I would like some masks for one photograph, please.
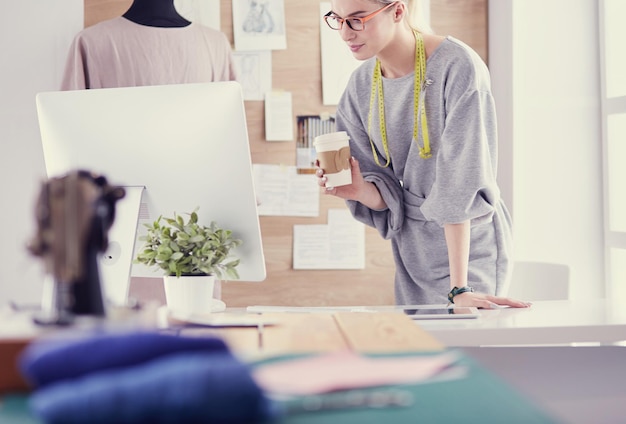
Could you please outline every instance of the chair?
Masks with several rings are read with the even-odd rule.
[[[514,263],[511,283],[507,297],[530,301],[551,300],[567,300],[569,297],[569,266],[562,264],[541,262],[523,261],[518,261]]]

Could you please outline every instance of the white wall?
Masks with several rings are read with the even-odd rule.
[[[489,9],[488,29],[489,61],[493,94],[497,104],[498,130],[499,141],[498,154],[499,161],[498,168],[498,182],[503,200],[512,213],[514,208],[513,181],[514,166],[513,159],[513,100],[510,94],[514,72],[513,65],[512,32],[512,0],[488,1]]]
[[[72,38],[83,26],[83,0],[24,0],[14,1],[2,0],[3,12],[0,18],[0,54],[3,63],[0,69],[0,146],[0,221],[2,225],[2,238],[0,244],[0,257],[2,261],[0,268],[0,305],[11,300],[19,302],[39,302],[41,297],[42,271],[38,261],[34,261],[26,252],[25,245],[34,232],[34,219],[33,208],[40,182],[45,174],[35,104],[36,92],[57,90],[60,84],[63,67]]]
[[[597,0],[497,0],[489,2],[490,42],[490,63],[497,105],[502,114],[499,118],[501,150],[512,155],[512,163],[502,163],[500,168],[512,167],[512,210],[515,226],[517,259],[567,263],[571,270],[571,297],[577,299],[604,296],[605,289],[603,251],[600,100]]]

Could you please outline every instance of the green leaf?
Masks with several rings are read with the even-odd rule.
[[[182,252],[178,251],[177,251],[171,255],[170,260],[173,261],[177,261],[184,257],[184,255]]]
[[[207,226],[199,224],[199,216],[196,208],[193,212],[189,213],[187,223],[182,216],[175,213],[173,217],[165,217],[161,216],[150,225],[146,224],[147,234],[139,239],[144,243],[134,262],[162,269],[169,275],[200,275],[215,274],[219,279],[223,275],[233,278],[239,278],[236,268],[239,264],[239,259],[229,257],[231,250],[240,245],[242,241],[234,238],[231,230],[220,228],[214,220]]]

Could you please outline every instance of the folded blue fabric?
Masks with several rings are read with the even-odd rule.
[[[56,382],[75,378],[85,374],[102,370],[108,370],[137,365],[156,358],[181,352],[201,351],[206,352],[228,352],[228,348],[222,340],[214,337],[185,337],[154,332],[135,332],[98,333],[61,340],[42,340],[29,345],[20,358],[19,365],[21,373],[33,386],[40,387]]]
[[[226,424],[266,422],[276,417],[277,411],[252,378],[248,368],[227,352],[199,353],[194,352],[177,354],[152,360],[147,363],[129,368],[94,373],[74,380],[60,382],[38,390],[30,398],[30,407],[36,415],[49,424],[70,424],[79,423],[102,424],[149,423],[222,423]]]

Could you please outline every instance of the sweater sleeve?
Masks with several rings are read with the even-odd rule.
[[[396,187],[384,174],[370,173],[365,173],[363,178],[367,181],[375,184],[388,207],[382,210],[374,210],[367,207],[359,202],[350,200],[346,201],[349,209],[356,219],[361,222],[376,229],[383,238],[389,239],[401,229],[404,218],[404,208],[402,198],[402,189],[398,186]]]
[[[368,136],[359,118],[356,103],[350,101],[350,95],[346,91],[337,110],[336,121],[337,131],[346,131],[350,138],[351,155],[358,160],[364,179],[376,186],[388,208],[380,210],[374,210],[356,201],[346,200],[348,208],[357,220],[376,229],[384,239],[389,239],[401,229],[404,219],[403,189],[391,169],[378,167],[374,162]]]
[[[434,221],[441,225],[449,223],[457,223],[470,220],[473,225],[490,220],[494,212],[494,206],[500,196],[496,181],[496,120],[494,102],[489,91],[469,88],[452,102],[446,118],[446,125],[441,138],[440,149],[436,157],[437,162],[435,180],[431,190],[420,208],[426,219]]]

